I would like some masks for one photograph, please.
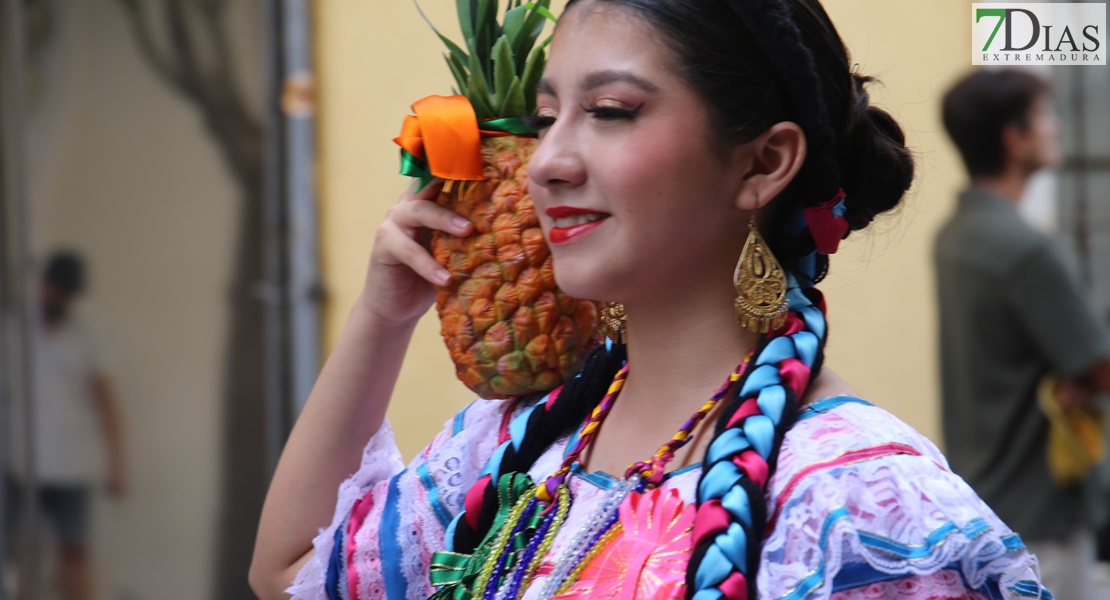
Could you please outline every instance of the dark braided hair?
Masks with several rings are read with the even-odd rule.
[[[477,515],[462,513],[453,523],[452,551],[469,554],[478,546],[489,531],[495,517],[498,504],[496,491],[498,479],[502,474],[527,471],[551,444],[580,425],[605,394],[611,381],[626,359],[625,345],[600,345],[587,358],[578,376],[570,380],[557,393],[555,402],[535,406],[528,415],[523,437],[505,442],[499,452],[501,459],[494,472],[482,478],[468,491],[466,505],[472,506],[471,498],[481,498],[481,511]]]
[[[769,206],[763,235],[790,276],[790,308],[785,325],[762,339],[747,373],[733,385],[705,458],[697,496],[699,504],[694,534],[696,546],[688,567],[687,594],[701,600],[753,598],[767,513],[764,491],[785,435],[793,423],[801,398],[821,369],[827,335],[823,299],[812,285],[828,267],[828,256],[816,253],[816,245],[801,216],[803,208],[824,203],[839,189],[846,191],[845,216],[851,232],[865,228],[874,217],[897,206],[913,179],[913,161],[900,128],[888,113],[871,105],[865,87],[873,79],[850,72],[847,50],[818,0],[569,0],[567,10],[583,10],[588,6],[614,6],[643,20],[662,35],[685,79],[705,100],[715,141],[736,145],[752,140],[776,122],[796,121],[806,135],[808,152],[800,172]],[[453,522],[452,551],[471,553],[489,531],[498,505],[494,488],[501,473],[526,472],[549,445],[581,423],[602,397],[626,355],[621,345],[595,350],[579,374],[562,389],[556,400],[530,409],[523,437],[506,442],[495,458],[490,474],[479,480],[467,495],[466,507],[482,506],[478,515],[463,513]]]

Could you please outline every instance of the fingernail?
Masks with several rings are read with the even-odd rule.
[[[443,269],[439,269],[435,274],[437,280],[443,284],[445,284],[450,280],[451,276],[449,272]]]
[[[469,220],[465,218],[461,217],[454,217],[452,223],[459,229],[466,229],[470,224]]]

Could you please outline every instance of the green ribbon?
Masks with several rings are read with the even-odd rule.
[[[417,192],[422,189],[432,181],[434,177],[431,173],[425,160],[418,157],[403,149],[401,151],[401,174],[411,177],[417,178],[420,182]]]
[[[494,132],[525,136],[534,136],[539,132],[528,125],[526,121],[522,118],[504,118],[495,120],[485,121],[480,123],[480,131],[489,132]]]
[[[523,118],[505,118],[481,122],[479,126],[481,132],[494,133],[503,133],[521,136],[531,136],[536,135],[537,131],[529,126]],[[416,156],[401,148],[401,174],[418,179],[420,183],[417,192],[435,179],[429,168],[426,160]]]
[[[534,493],[535,487],[530,477],[523,473],[509,473],[501,476],[498,482],[498,507],[491,527],[472,555],[446,551],[434,552],[430,569],[430,582],[438,589],[428,600],[470,600],[473,596],[471,590],[484,564],[491,559],[490,552],[512,508],[523,495]],[[541,520],[537,510],[537,514],[530,518],[525,530],[513,539],[514,554],[525,546],[532,533]]]

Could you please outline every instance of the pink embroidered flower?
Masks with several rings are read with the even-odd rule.
[[[866,587],[863,593],[863,597],[870,599],[885,598],[887,595],[887,590],[885,585],[881,584],[873,584]]]
[[[895,584],[899,594],[912,597],[920,592],[922,588],[922,583],[917,577],[908,577],[903,579],[899,580]]]
[[[574,584],[561,598],[582,598],[592,600],[679,600],[684,598],[686,570],[692,551],[692,534],[696,507],[684,505],[676,489],[663,490],[656,488],[644,494],[630,494],[620,507],[619,520],[622,529],[585,567]]]
[[[901,598],[919,600],[986,600],[980,594],[965,589],[958,573],[950,569],[945,569],[931,575],[921,576],[913,575],[896,579],[841,591],[832,595],[831,600],[864,600]]]
[[[939,579],[942,584],[949,587],[954,588],[961,585],[960,573],[954,569],[942,569],[938,574]]]

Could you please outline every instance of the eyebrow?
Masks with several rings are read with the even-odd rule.
[[[611,83],[627,83],[640,88],[646,92],[653,93],[659,90],[658,86],[651,82],[628,71],[614,70],[604,70],[591,73],[584,78],[580,87],[582,92],[586,92]],[[537,85],[537,93],[556,95],[554,86],[546,79],[541,79]]]

